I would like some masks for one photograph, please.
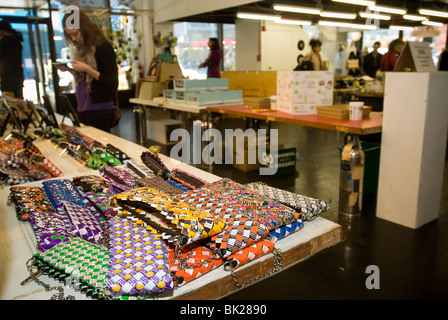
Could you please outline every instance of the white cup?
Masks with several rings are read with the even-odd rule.
[[[354,102],[349,102],[349,110],[350,120],[362,120],[363,114],[363,110],[364,102],[360,101],[352,101]]]

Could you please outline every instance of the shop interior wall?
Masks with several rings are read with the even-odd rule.
[[[299,54],[305,55],[311,50],[309,46],[310,35],[299,26],[279,24],[267,21],[237,19],[235,23],[236,51],[236,71],[262,71],[293,70],[297,64],[297,58]],[[197,7],[203,0],[178,1],[155,0],[151,1],[139,0],[135,3],[138,8],[151,10],[151,13],[137,18],[137,29],[142,31],[143,36],[140,57],[145,73],[149,68],[150,62],[157,54],[162,52],[164,48],[155,48],[153,44],[153,35],[159,32],[164,35],[173,32],[173,26],[175,22],[166,20],[180,15],[184,15],[192,10],[196,13],[208,10],[211,4]],[[323,47],[322,53],[323,59],[329,60],[331,72],[335,70],[334,64],[335,56],[340,45],[346,43],[346,32],[338,32],[338,28],[319,26],[319,32]],[[216,8],[223,5],[230,6],[232,1],[206,1],[214,4]],[[305,41],[305,48],[300,52],[297,45],[300,40]],[[190,6],[196,8],[185,11],[185,3],[190,3]],[[171,8],[169,17],[166,7]]]
[[[263,23],[264,27],[261,32],[261,70],[268,71],[293,70],[297,65],[297,59],[299,55],[306,55],[312,50],[309,45],[310,35],[300,26],[288,25],[267,21]],[[324,43],[321,54],[322,60],[327,60],[331,62],[330,66],[330,70],[334,70],[333,64],[334,56],[334,48],[336,44],[336,28],[332,28],[335,30],[326,30],[325,34],[321,32],[320,40]],[[306,44],[303,50],[298,49],[298,41],[302,41]],[[239,43],[237,38],[237,47]]]

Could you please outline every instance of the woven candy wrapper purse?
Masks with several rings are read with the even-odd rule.
[[[42,182],[43,188],[46,194],[54,209],[57,209],[62,202],[65,201],[77,204],[83,206],[83,198],[81,193],[73,182],[67,179],[58,179],[56,180],[48,180]]]
[[[125,191],[127,191],[138,187],[142,185],[140,185],[138,177],[132,174],[128,171],[122,168],[115,167],[109,166],[105,166],[107,167],[103,167],[99,170],[102,177],[103,177],[111,183],[115,184],[119,188]]]
[[[152,188],[146,187],[142,187],[118,194],[111,197],[111,205],[118,214],[134,221],[142,221],[145,226],[154,234],[158,234],[168,241],[183,246],[198,240],[207,238],[219,233],[226,227],[224,220],[198,210],[181,202],[175,201],[167,195]]]
[[[176,168],[171,171],[170,175],[170,179],[178,182],[185,186],[189,189],[191,190],[193,189],[200,188],[207,184],[207,182],[189,173],[177,168]]]
[[[165,242],[158,236],[156,236],[147,231],[145,227],[140,224],[131,221],[126,218],[116,217],[110,221],[110,233],[109,248],[110,256],[109,263],[110,267],[107,272],[107,279],[104,281],[111,291],[113,296],[122,295],[132,295],[150,292],[161,292],[167,290],[173,289],[173,282],[171,277],[167,251]]]
[[[72,180],[76,187],[81,191],[85,193],[91,192],[98,193],[104,193],[109,187],[109,181],[99,176],[91,175],[88,175],[84,176],[78,176],[73,178]]]
[[[47,288],[45,284],[37,279],[40,275],[45,274],[72,288],[93,298],[98,299],[104,299],[111,295],[107,287],[104,282],[106,279],[106,273],[109,268],[109,252],[95,244],[75,237],[48,250],[35,254],[28,264],[30,273],[30,277],[21,283],[23,285],[32,280],[43,286],[47,289],[59,289],[60,295],[52,297],[58,299],[64,299],[62,287]],[[37,267],[37,272],[32,272],[32,266]],[[74,298],[70,296],[66,298]]]
[[[322,213],[329,209],[329,205],[327,202],[317,199],[294,193],[277,188],[269,186],[265,184],[260,182],[252,183],[244,185],[248,188],[252,189],[253,191],[268,197],[290,207],[294,209],[300,213],[300,218],[304,221],[310,221]]]
[[[298,214],[292,209],[260,195],[229,179],[223,179],[200,188],[180,195],[175,200],[183,201],[199,209],[210,213],[225,220],[228,225],[227,229],[222,233],[212,237],[211,247],[220,249],[223,257],[226,258],[244,248],[266,237],[270,231],[296,221]]]
[[[137,176],[141,178],[151,178],[155,176],[155,174],[145,166],[137,163],[130,159],[128,160],[124,160],[123,163],[127,170]]]
[[[179,199],[183,201],[182,197],[192,196],[196,194],[200,194],[200,198],[208,193],[208,197],[214,198],[226,203],[226,206],[234,211],[238,211],[252,218],[256,221],[266,226],[268,230],[272,230],[281,226],[295,221],[299,216],[297,212],[291,208],[273,200],[263,195],[259,194],[248,188],[229,179],[222,179],[186,194],[182,195]],[[194,198],[198,198],[196,195]]]
[[[115,157],[120,161],[123,162],[130,159],[130,157],[125,153],[113,145],[111,144],[107,144],[106,147],[106,151]]]
[[[63,200],[61,204],[57,210],[68,217],[69,217],[71,225],[68,230],[68,231],[74,235],[82,238],[85,240],[98,244],[102,244],[104,240],[104,233],[100,222],[92,213],[88,208],[72,203]]]
[[[141,154],[141,159],[144,165],[150,169],[155,174],[161,177],[165,180],[169,178],[170,172],[169,170],[157,155],[151,152],[147,151]]]
[[[180,194],[184,192],[184,191],[177,186],[170,183],[159,176],[155,176],[153,177],[140,179],[141,185],[142,183],[145,187],[149,187],[155,189],[159,191],[167,194],[171,196],[175,196]]]
[[[117,218],[110,222],[110,245],[108,250],[100,247],[96,244],[75,237],[48,250],[35,254],[28,264],[30,277],[23,281],[22,285],[32,280],[45,287],[46,291],[58,289],[60,293],[53,296],[53,299],[64,299],[62,287],[50,287],[38,279],[40,275],[45,274],[74,289],[94,299],[145,299],[156,293],[172,288],[172,279],[170,275],[168,257],[164,242],[146,232],[145,228],[134,224],[126,219]],[[33,271],[33,267],[37,267],[37,271]],[[66,299],[73,298],[69,295]]]
[[[105,193],[99,193],[86,192],[84,195],[84,206],[90,210],[91,212],[101,224],[103,224],[108,221],[116,215],[112,208],[109,207],[109,203],[110,195]]]
[[[222,265],[224,261],[216,252],[205,246],[201,245],[195,245],[179,248],[171,245],[167,245],[170,264],[170,271],[174,274],[173,279],[175,287],[181,287],[190,282],[215,269]]]
[[[302,222],[298,220],[299,214],[293,209],[257,193],[229,179],[223,179],[216,182],[180,195],[176,199],[187,203],[201,210],[211,213],[224,219],[228,224],[227,229],[212,238],[208,245],[211,249],[218,248],[225,261],[225,269],[231,272],[237,286],[242,287],[247,284],[238,284],[234,271],[239,267],[257,258],[269,253],[274,253],[274,266],[271,272],[255,279],[251,282],[276,272],[283,267],[280,249],[273,248],[276,240],[287,232],[279,232],[284,228],[289,228],[289,232],[293,232],[291,224],[296,231],[299,226],[303,226]]]
[[[41,187],[35,187],[15,186],[10,189],[8,204],[14,204],[17,217],[20,220],[30,222],[36,239],[38,250],[46,250],[56,245],[61,242],[68,240],[69,233],[68,235],[67,229],[68,221],[53,209],[52,205],[48,200],[45,193]]]

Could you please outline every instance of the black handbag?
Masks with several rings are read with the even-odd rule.
[[[314,68],[313,64],[311,60],[306,60],[304,61],[302,60],[301,64],[297,66],[294,70],[295,71],[307,71],[314,70]]]

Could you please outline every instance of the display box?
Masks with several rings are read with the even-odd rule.
[[[163,95],[164,99],[168,100],[169,101],[173,101],[174,99],[174,90],[170,89],[167,89],[163,91]]]
[[[325,106],[333,104],[334,76],[334,72],[322,71],[277,71],[277,109],[294,115],[307,114],[317,114],[317,106]]]
[[[156,97],[163,96],[163,90],[167,89],[166,88],[166,84],[162,82],[140,81],[138,85],[138,87],[136,91],[137,96],[136,97],[143,100],[151,100]]]
[[[203,106],[206,105],[212,105],[221,104],[222,102],[222,97],[221,92],[215,91],[203,91],[199,92],[185,92],[185,102],[188,104]]]
[[[222,103],[225,104],[242,104],[243,102],[243,94],[242,90],[224,90],[226,91],[221,91]]]
[[[228,90],[229,88],[229,83],[227,78],[209,78],[208,80],[207,78],[208,88],[210,90]]]
[[[296,172],[296,166],[297,152],[296,148],[284,148],[279,145],[279,146],[276,156],[275,154],[275,159],[272,159],[269,148],[267,148],[266,153],[266,158],[271,160],[269,166],[262,165],[262,166],[274,169],[277,168],[275,175],[290,173]]]
[[[169,145],[178,143],[178,141],[170,141],[170,136],[173,131],[180,128],[185,128],[184,122],[178,120],[172,119],[160,119],[158,120],[149,120],[147,127],[149,139],[163,144],[165,145]]]
[[[270,98],[268,97],[244,97],[243,102],[244,104],[252,109],[270,109]]]
[[[208,83],[207,79],[175,79],[174,82],[174,89],[177,91],[206,91],[210,88],[208,88]]]
[[[185,91],[182,91],[174,90],[173,99],[174,102],[179,103],[186,103],[185,95]]]

